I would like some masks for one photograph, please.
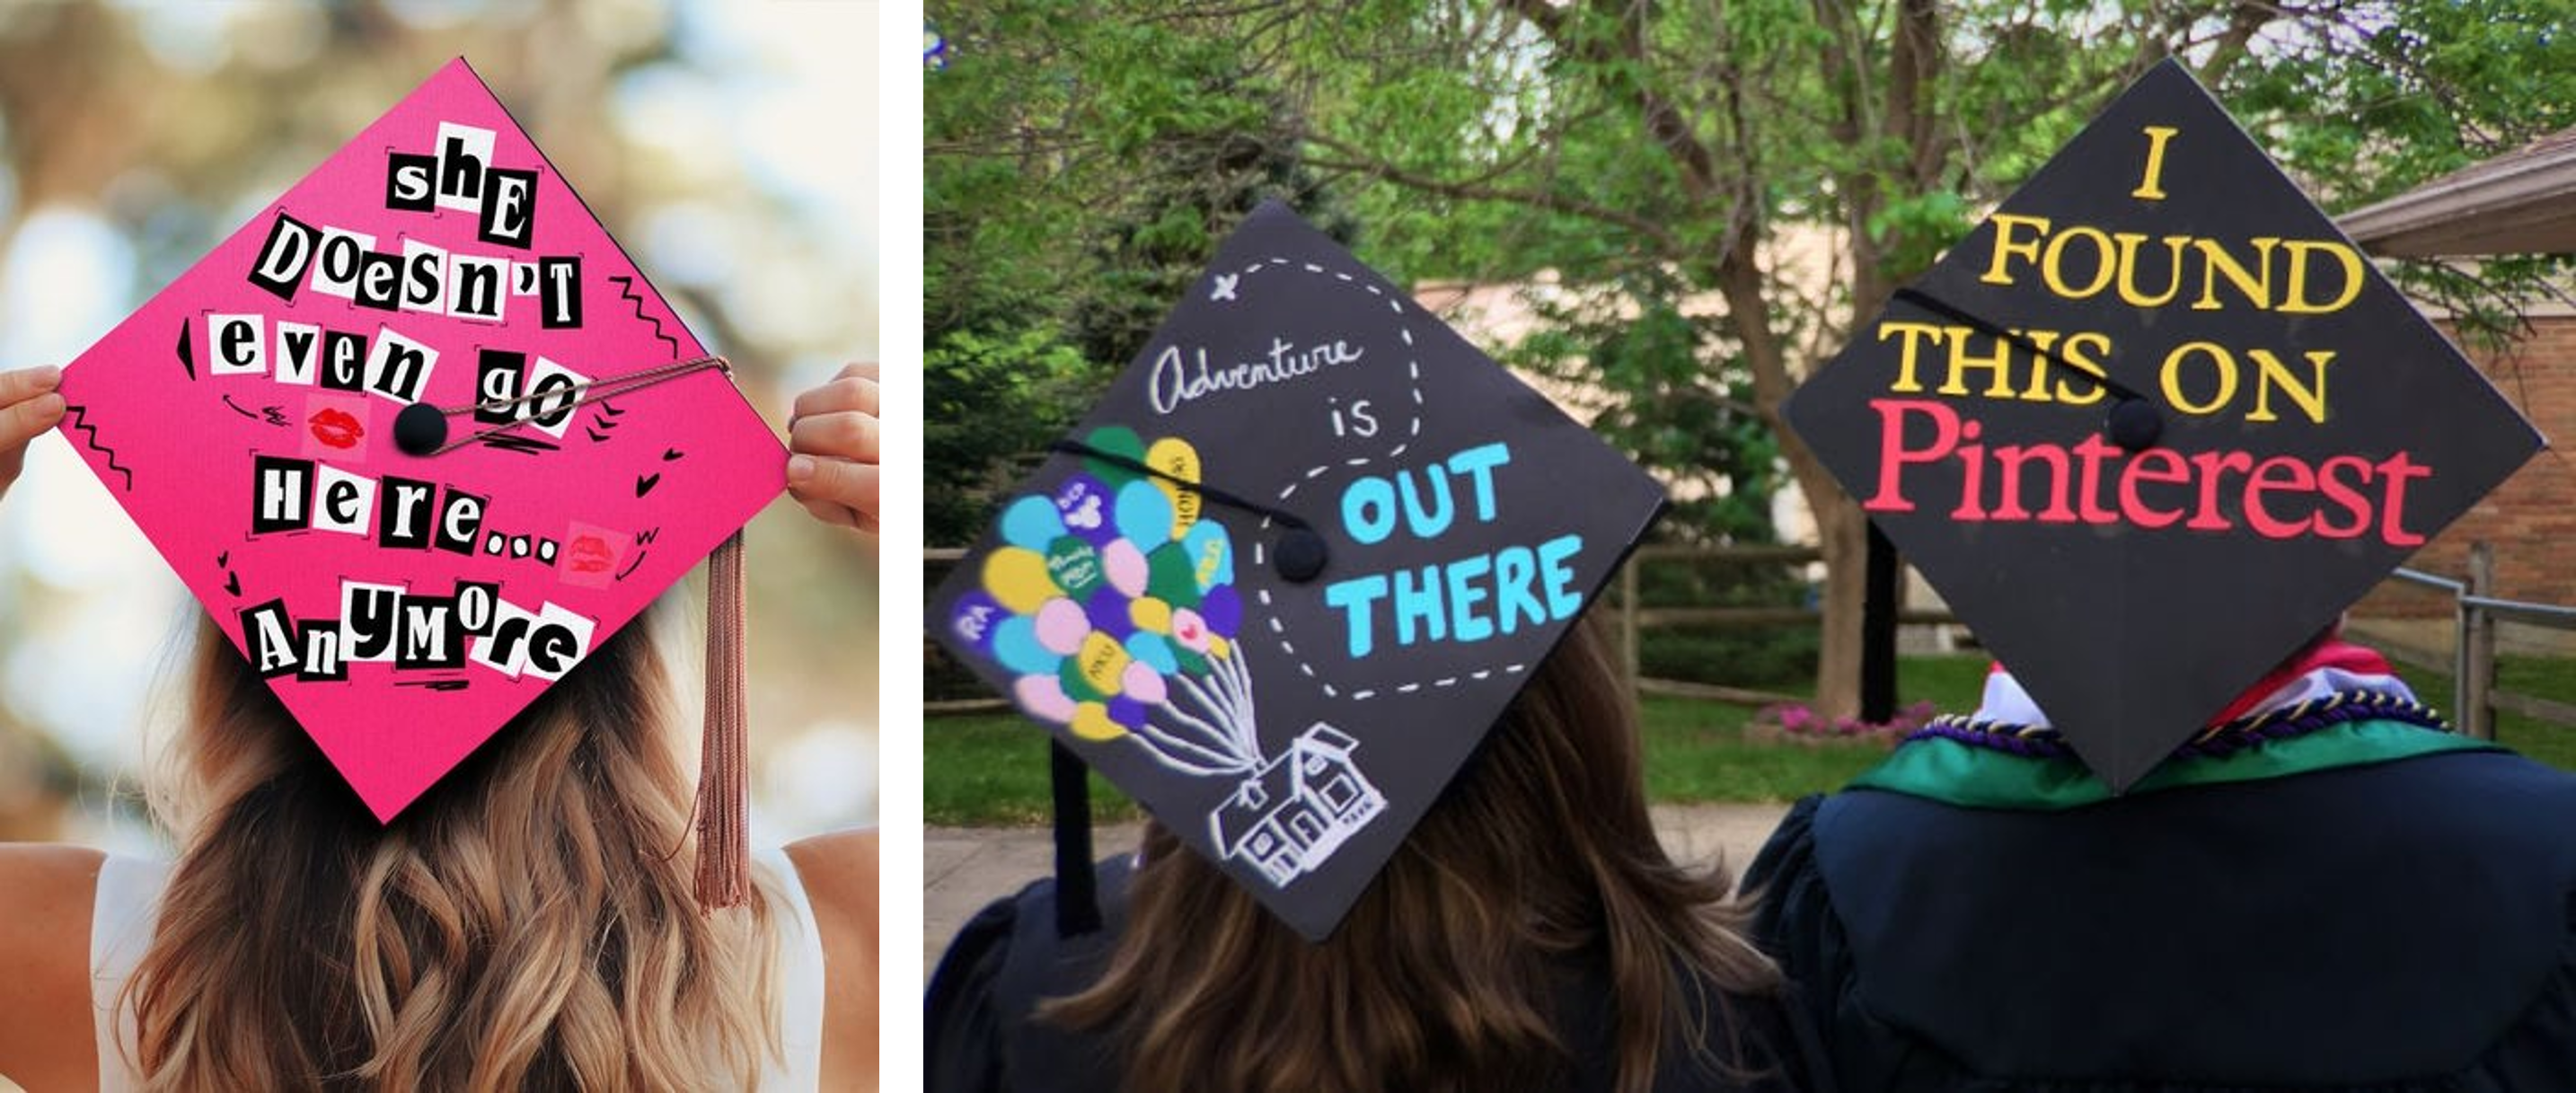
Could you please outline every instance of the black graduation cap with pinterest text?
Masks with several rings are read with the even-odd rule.
[[[2149,70],[1931,269],[1854,332],[1845,349],[1793,394],[1786,419],[1869,515],[2018,679],[2084,762],[2116,791],[2137,781],[2271,667],[2322,628],[2544,446],[2537,432],[2280,171],[2176,61]]]
[[[998,519],[931,598],[930,627],[957,657],[1310,940],[1327,937],[1665,504],[1661,486],[1281,204],[1256,209],[1094,409],[1002,506]]]

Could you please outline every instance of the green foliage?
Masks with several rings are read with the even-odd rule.
[[[2354,210],[2576,124],[2576,10],[2564,0],[2458,0],[2443,3],[2355,0],[2330,15],[2283,22],[2277,29],[2280,48],[2232,70],[2216,89],[2224,101],[2323,207],[2337,213]],[[2520,332],[2520,313],[2553,282],[2563,284],[2576,269],[2576,256],[2524,255],[2461,264],[2414,260],[2396,263],[2390,274],[2411,294],[2451,311],[2468,339],[2493,347]]]
[[[1779,399],[1897,285],[1931,264],[2149,64],[2179,56],[2330,211],[2344,212],[2576,122],[2576,45],[2566,0],[2346,0],[2299,6],[2232,0],[1766,0],[1650,5],[1603,0],[1356,0],[1330,5],[988,2],[931,5],[930,18],[953,43],[951,66],[926,79],[931,329],[1036,330],[1077,351],[1094,380],[1125,358],[1255,194],[1280,194],[1368,226],[1358,254],[1397,279],[1519,284],[1532,323],[1499,351],[1512,363],[1546,375],[1614,443],[1667,478],[1678,505],[1667,532],[1697,542],[1767,542],[1771,499],[1792,476],[1821,500],[1835,493],[1828,476],[1772,432]],[[2507,330],[2538,284],[2576,268],[2564,256],[2399,270],[2405,285],[2462,315],[2473,336]],[[1720,581],[1702,593],[1721,601],[1739,590]],[[1761,659],[1705,648],[1686,656]],[[1739,574],[1746,595],[1774,586]],[[1856,616],[1825,620],[1848,635]]]
[[[1692,541],[1720,543],[1770,543],[1776,538],[1770,508],[1780,483],[1777,445],[1755,406],[1750,374],[1732,357],[1718,357],[1724,346],[1722,333],[1708,316],[1685,313],[1680,282],[1646,269],[1604,292],[1530,294],[1528,301],[1542,325],[1504,355],[1507,361],[1558,381],[1568,390],[1591,393],[1598,406],[1589,423],[1598,433],[1667,483],[1674,504],[1663,525],[1666,535]]]
[[[1024,326],[989,333],[968,329],[936,330],[924,350],[924,512],[926,541],[936,545],[971,542],[988,518],[995,493],[1008,486],[1020,454],[1037,452],[1069,425],[1089,385],[1088,368],[1081,354],[1044,329]]]
[[[1670,626],[1641,630],[1640,667],[1645,677],[1789,692],[1811,686],[1820,651],[1820,634],[1813,621],[1773,626]],[[1639,567],[1637,585],[1640,598],[1646,607],[1810,607],[1810,590],[1799,567],[1785,564],[1706,561],[1690,562],[1660,558],[1650,562],[1630,561]]]
[[[1820,636],[1812,623],[1773,627],[1669,627],[1646,631],[1641,635],[1640,670],[1646,678],[1720,685],[1781,692],[1810,684],[1817,666]]]
[[[1347,239],[1352,227],[1299,159],[1299,121],[1285,97],[1234,44],[1226,16],[1199,18],[1148,3],[1077,4],[1048,0],[998,0],[970,5],[932,4],[928,19],[948,43],[945,66],[925,74],[925,157],[926,533],[933,544],[965,544],[988,518],[993,495],[1072,422],[1116,371],[1132,359],[1226,233],[1264,198],[1284,198]]]

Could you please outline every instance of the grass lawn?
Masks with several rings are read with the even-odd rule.
[[[1036,724],[1013,713],[935,718],[925,721],[923,736],[923,808],[925,821],[933,826],[1043,824],[1049,818],[1050,787],[1047,738]],[[1134,804],[1094,772],[1090,777],[1095,820],[1130,820],[1140,814]]]
[[[1650,793],[1662,802],[1782,801],[1835,788],[1885,754],[1867,745],[1792,746],[1745,741],[1742,728],[1754,711],[1747,707],[1699,700],[1651,697],[1642,706]],[[1049,796],[1047,750],[1038,727],[1013,714],[931,719],[924,730],[924,817],[934,825],[1042,824],[1047,818]],[[1900,663],[1899,693],[1904,704],[1927,698],[1946,711],[1974,709],[1988,663],[1982,657],[1913,657]],[[1105,820],[1135,818],[1136,806],[1095,774],[1092,779],[1095,816]]]
[[[2576,770],[2576,726],[2553,724],[2513,712],[2499,711],[2496,733],[2498,741],[2530,757],[2566,770]],[[2576,702],[2576,658],[2508,657],[2499,658],[2497,687],[2505,691],[2564,702]],[[2417,672],[2409,674],[2423,698],[2450,715],[2451,683],[2448,677]]]
[[[1743,730],[1752,708],[1695,699],[1649,697],[1641,704],[1650,793],[1657,802],[1783,801],[1837,787],[1885,754],[1867,745],[1796,746],[1745,740]],[[924,813],[929,823],[940,825],[996,825],[1044,823],[1049,796],[1045,740],[1035,726],[1013,714],[930,719],[924,732]],[[1977,706],[1988,661],[1978,656],[1901,657],[1899,676],[1901,705],[1928,699],[1944,711],[1968,712]],[[2560,726],[2506,711],[2499,716],[2498,737],[2519,752],[2563,769],[2576,770],[2576,726]],[[2576,703],[2576,658],[2504,658],[2498,671],[2502,690]],[[1092,777],[1095,815],[1105,821],[1138,816],[1134,804],[1096,775]],[[2422,697],[2447,713],[2451,692],[2448,678],[2419,670],[2405,673]]]

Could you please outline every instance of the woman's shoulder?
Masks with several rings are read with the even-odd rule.
[[[872,937],[879,899],[879,835],[874,829],[857,829],[816,835],[787,845],[784,852],[793,863],[818,917],[863,918]]]
[[[107,855],[89,848],[44,844],[0,844],[0,922],[9,925],[0,931],[0,1012],[11,1016],[0,1024],[0,1071],[30,1088],[85,1088],[97,1083],[91,999],[90,937],[97,881]]]
[[[863,1079],[872,1084],[876,1069],[878,968],[879,840],[875,830],[852,830],[812,836],[784,848],[812,909],[828,972],[825,983],[823,1076],[827,1088],[846,1088]]]
[[[851,829],[807,837],[784,846],[783,854],[791,863],[818,924],[827,940],[839,935],[865,941],[873,954],[879,905],[880,837],[875,829]]]
[[[85,966],[89,931],[97,879],[108,858],[102,851],[83,847],[51,844],[0,844],[0,921],[11,924],[8,930],[0,930],[0,946],[36,946],[43,952],[68,951],[80,957],[75,963]],[[0,975],[0,993],[9,989],[8,977]]]

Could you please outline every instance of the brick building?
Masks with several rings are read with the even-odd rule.
[[[2494,548],[2496,596],[2576,606],[2576,308],[2564,297],[2530,309],[2526,333],[2497,352],[2470,350],[2470,356],[2553,444],[2412,559],[2412,568],[2457,577],[2465,574],[2470,543],[2484,541]],[[2576,254],[2576,127],[2340,218],[2339,224],[2353,240],[2375,255],[2473,260],[2496,254]],[[2448,603],[2431,596],[2384,589],[2361,606],[2364,614],[2419,614],[2430,608],[2447,614]]]

